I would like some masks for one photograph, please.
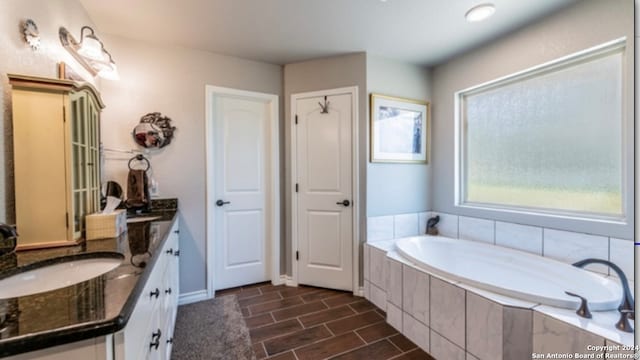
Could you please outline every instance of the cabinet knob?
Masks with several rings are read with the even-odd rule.
[[[154,295],[156,299],[158,298],[160,294],[160,291],[157,287],[155,290],[150,292],[150,298],[151,296],[153,299]]]
[[[176,234],[179,234],[180,233],[179,229],[177,230],[172,231]]]
[[[152,341],[150,344],[150,349],[152,348],[156,350],[157,350],[160,344],[160,342],[161,334],[162,334],[160,329],[157,329],[157,332],[153,332],[152,335]]]
[[[169,254],[173,254],[173,249],[171,248],[165,251],[167,252],[165,253]]]
[[[173,342],[173,337],[172,337],[166,340],[167,345],[168,344],[172,344]]]
[[[175,252],[174,250],[174,255],[177,257],[181,256],[180,255],[180,250],[176,250]]]
[[[171,288],[170,288],[166,290],[165,289],[165,294],[171,294],[172,292]]]

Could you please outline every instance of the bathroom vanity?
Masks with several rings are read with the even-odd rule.
[[[36,262],[49,259],[108,252],[118,252],[125,258],[119,266],[103,275],[78,284],[55,290],[32,295],[0,300],[0,356],[13,360],[36,359],[40,360],[107,359],[115,360],[166,359],[170,358],[179,291],[179,225],[176,211],[167,210],[153,214],[161,217],[157,220],[128,223],[128,231],[119,237],[87,241],[76,246],[16,252],[0,258],[0,276],[4,272]]]

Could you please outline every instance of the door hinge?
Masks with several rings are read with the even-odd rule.
[[[69,228],[69,214],[67,211],[65,215],[66,228]]]
[[[297,126],[298,122],[298,115],[295,115],[295,123]]]
[[[299,191],[299,185],[297,182],[295,185],[295,192],[298,193]]]
[[[299,251],[296,251],[296,261],[300,260],[299,259]]]

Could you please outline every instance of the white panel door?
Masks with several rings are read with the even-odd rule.
[[[259,100],[217,95],[214,102],[215,170],[215,191],[214,204],[209,204],[209,209],[215,209],[215,222],[216,254],[215,289],[222,289],[270,280],[267,204],[269,147],[269,105],[263,101]]]
[[[297,201],[298,283],[352,291],[352,273],[353,269],[352,252],[353,244],[352,162],[352,94],[326,96],[329,105],[327,113],[323,113],[320,104],[325,104],[325,97],[299,98],[294,105],[298,120],[296,127],[296,178],[298,185]]]

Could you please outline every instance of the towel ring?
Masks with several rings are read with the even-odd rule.
[[[132,163],[134,160],[147,162],[146,163],[146,168],[142,170],[146,171],[150,169],[150,163],[148,159],[143,156],[144,155],[139,154],[129,160],[128,164],[128,168],[131,170],[135,170],[132,167]]]

